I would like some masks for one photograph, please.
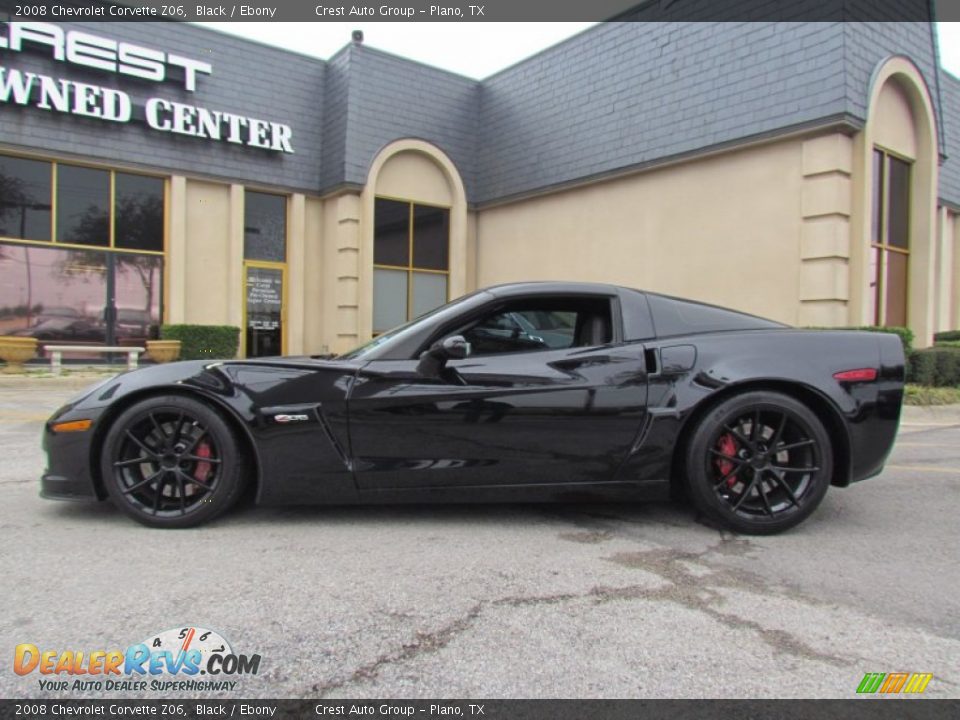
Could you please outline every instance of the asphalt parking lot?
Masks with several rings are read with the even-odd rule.
[[[832,490],[815,516],[788,534],[766,538],[737,537],[698,524],[688,509],[675,505],[376,507],[369,508],[243,509],[201,529],[163,532],[140,527],[105,504],[49,502],[37,497],[37,480],[45,464],[38,442],[43,419],[87,380],[1,378],[0,383],[0,443],[5,461],[0,476],[0,576],[6,589],[0,597],[0,697],[157,697],[156,692],[43,692],[35,674],[22,677],[12,672],[13,647],[25,642],[49,649],[93,650],[123,648],[165,629],[191,625],[218,630],[240,652],[261,654],[260,674],[240,677],[237,691],[208,697],[441,697],[462,698],[563,697],[852,697],[865,672],[933,672],[926,696],[960,698],[960,411],[907,414],[890,466],[882,476],[845,490]]]

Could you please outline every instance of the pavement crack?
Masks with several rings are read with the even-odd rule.
[[[411,642],[404,644],[394,652],[381,655],[372,661],[357,668],[347,677],[312,685],[312,690],[320,697],[324,697],[327,693],[355,683],[371,680],[377,677],[381,669],[390,665],[406,662],[422,654],[434,652],[445,647],[457,636],[468,629],[481,612],[482,604],[476,604],[463,616],[437,630],[430,632],[418,631]]]

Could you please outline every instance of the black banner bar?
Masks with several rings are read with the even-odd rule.
[[[479,0],[384,0],[351,2],[347,0],[249,0],[245,2],[224,1],[148,0],[0,0],[0,20],[47,21],[219,21],[406,22],[461,22],[508,21],[531,22],[566,21],[604,21],[608,20],[654,22],[843,21],[896,22],[940,20],[960,21],[960,0],[647,0],[639,3],[635,0]]]
[[[232,718],[239,720],[307,720],[321,718],[357,718],[401,720],[412,718],[471,718],[475,720],[692,720],[815,720],[833,718],[848,720],[952,720],[960,715],[960,700],[904,699],[876,699],[858,698],[850,700],[328,700],[222,700],[218,699],[176,700],[0,700],[0,718],[146,718],[197,720]]]

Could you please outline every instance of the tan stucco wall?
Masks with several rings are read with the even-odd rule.
[[[520,280],[577,280],[610,282],[688,297],[756,313],[794,324],[800,321],[799,297],[803,140],[793,139],[728,153],[571,190],[481,210],[477,214],[477,286]]]
[[[185,300],[183,321],[192,324],[223,324],[229,319],[230,306],[237,301],[228,293],[230,260],[229,246],[230,188],[225,185],[188,180],[186,184],[186,208],[185,237],[187,254],[185,263]]]
[[[224,184],[173,176],[169,182],[167,217],[168,232],[165,322],[174,323],[243,325],[244,293],[243,231],[245,187],[238,184]],[[324,287],[334,285],[323,275],[333,267],[324,255],[323,200],[292,193],[287,198],[287,263],[284,316],[285,353],[326,352],[331,342],[326,333],[330,326],[325,320],[322,309],[330,304],[331,298],[323,297]]]
[[[917,140],[915,135],[913,118],[909,99],[900,85],[894,82],[884,84],[881,90],[874,109],[875,115],[874,144],[896,152],[910,159],[917,158]]]
[[[423,153],[415,151],[404,151],[391,156],[383,165],[376,177],[376,195],[408,200],[417,200],[425,203],[450,207],[452,203],[452,191],[443,172],[433,160]]]

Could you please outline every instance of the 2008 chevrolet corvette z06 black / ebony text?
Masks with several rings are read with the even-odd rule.
[[[146,525],[173,528],[197,525],[227,510],[247,488],[260,504],[528,501],[632,501],[683,492],[705,517],[744,533],[772,533],[794,526],[813,512],[831,485],[842,486],[879,474],[896,436],[903,395],[904,354],[897,336],[880,333],[799,330],[739,312],[652,293],[599,284],[539,282],[496,286],[462,297],[337,358],[285,357],[250,360],[186,361],[125,372],[89,389],[57,411],[46,424],[44,442],[49,461],[40,492],[45,498],[110,498],[121,510]]]

